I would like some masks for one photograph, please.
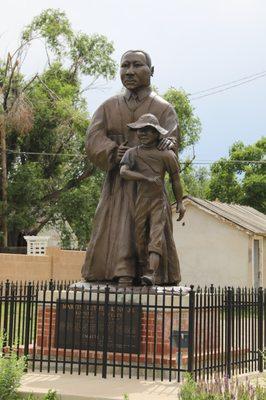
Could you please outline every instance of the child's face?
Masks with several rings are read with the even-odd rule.
[[[137,135],[140,142],[142,144],[146,146],[150,146],[158,143],[159,134],[155,128],[148,126],[143,128],[137,130]]]

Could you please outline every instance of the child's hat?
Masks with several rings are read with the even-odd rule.
[[[136,122],[129,124],[127,124],[128,127],[134,130],[140,129],[145,127],[150,126],[154,128],[158,131],[160,135],[164,136],[168,134],[168,131],[161,127],[157,118],[155,115],[149,113],[147,114],[143,114]]]

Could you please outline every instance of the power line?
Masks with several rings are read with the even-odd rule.
[[[242,78],[236,80],[230,81],[226,83],[222,84],[202,90],[189,94],[189,96],[192,96],[203,93],[218,89],[222,87],[237,83],[242,81],[245,80],[255,77],[261,77],[260,75],[264,76],[266,74],[266,70],[262,71],[262,72],[246,76]]]
[[[261,165],[266,164],[266,160],[218,160],[214,161],[197,161],[193,162],[190,164],[199,165],[213,165],[213,164],[221,161],[222,162],[225,164],[259,164],[257,165],[263,164]],[[190,163],[189,161],[180,161],[181,165],[182,164]]]
[[[80,157],[80,154],[64,153],[55,153],[37,152],[31,152],[21,151],[9,150],[8,148],[7,153],[8,153],[20,155],[35,155],[52,156],[59,156],[74,157],[78,157],[82,158],[86,157],[84,154],[84,157]]]
[[[61,156],[66,157],[64,156],[83,159],[86,158],[86,155],[75,154],[67,153],[57,153],[35,152],[31,152],[19,151],[9,150],[8,148],[7,152],[12,154],[21,155],[31,155],[52,156]],[[222,160],[222,162],[230,164],[266,164],[266,160]],[[192,161],[191,165],[192,164],[199,165],[211,165],[221,160],[198,160],[196,161]],[[189,162],[190,163],[189,159],[188,161],[180,161],[181,164],[185,164]]]
[[[253,81],[260,78],[266,77],[266,73],[263,75],[261,75],[237,84],[229,86],[223,89],[218,90],[210,93],[204,94],[203,95],[196,97],[190,99],[192,100],[197,100],[206,97],[214,95],[219,93],[224,92],[233,88],[236,87],[240,86]]]

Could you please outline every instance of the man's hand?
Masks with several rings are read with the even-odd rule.
[[[184,206],[182,201],[178,202],[176,206],[176,211],[178,215],[179,213],[178,219],[177,217],[177,221],[181,221],[184,216],[184,215],[186,211],[185,207]]]
[[[116,158],[116,162],[119,163],[120,163],[121,160],[125,153],[129,148],[130,147],[123,145],[125,144],[121,144],[118,148]]]
[[[158,146],[157,145],[158,150],[163,150],[167,149],[169,150],[174,149],[174,144],[171,139],[167,138],[164,138],[160,139]]]

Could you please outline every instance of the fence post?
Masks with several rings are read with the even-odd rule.
[[[4,310],[3,329],[3,348],[6,347],[7,343],[7,336],[8,318],[9,301],[10,283],[8,279],[5,284],[5,295]]]
[[[29,282],[27,287],[26,306],[25,326],[24,347],[24,356],[27,357],[29,352],[30,328],[31,312],[32,291],[32,287],[31,282]]]
[[[14,328],[13,330],[14,306],[14,300],[15,302],[14,295],[14,286],[13,282],[9,288],[10,303],[9,318],[9,329],[8,342],[8,346],[12,349],[13,341],[15,338],[15,332],[13,332]]]
[[[263,372],[264,368],[263,351],[264,351],[263,344],[263,288],[259,286],[258,291],[258,366],[259,372]]]
[[[49,289],[51,292],[54,288],[54,283],[52,277],[49,281]]]
[[[189,319],[188,346],[188,366],[187,368],[189,373],[192,373],[194,369],[194,334],[195,314],[195,295],[194,286],[192,285],[191,284],[190,289],[191,289],[189,293]]]
[[[102,369],[102,378],[106,378],[107,376],[107,362],[108,342],[108,315],[109,297],[110,289],[108,285],[105,287],[105,291],[104,310],[104,326],[103,345],[103,350]]]
[[[233,289],[229,287],[228,287],[226,291],[226,312],[225,319],[226,317],[225,325],[226,329],[225,336],[226,334],[225,341],[225,349],[226,369],[227,377],[231,379],[231,357],[232,337],[232,311],[233,293]]]

